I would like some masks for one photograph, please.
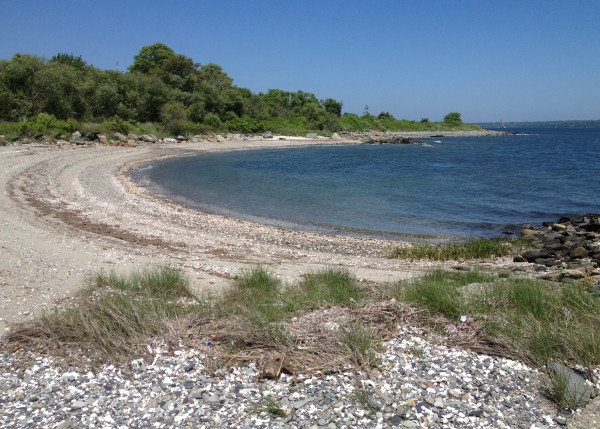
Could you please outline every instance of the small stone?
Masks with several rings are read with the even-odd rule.
[[[87,403],[83,401],[76,401],[71,404],[71,409],[74,410],[78,410],[88,405],[87,404]]]
[[[468,416],[471,417],[481,417],[483,411],[480,409],[475,409],[477,410],[472,410],[468,412]]]
[[[462,396],[462,392],[460,390],[456,389],[450,389],[448,393],[452,396],[456,398],[460,398]]]
[[[193,390],[190,394],[189,396],[192,398],[197,399],[202,398],[203,392],[200,390]]]
[[[565,416],[559,415],[554,418],[554,419],[556,423],[562,426],[565,426],[567,423],[567,419]]]

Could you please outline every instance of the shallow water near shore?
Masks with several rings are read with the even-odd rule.
[[[164,198],[198,210],[286,227],[344,234],[355,234],[389,238],[500,236],[503,231],[526,223],[537,224],[566,215],[600,211],[600,159],[600,129],[519,129],[520,135],[477,137],[427,138],[422,145],[362,145],[318,146],[211,153],[155,161],[133,172],[131,178]]]

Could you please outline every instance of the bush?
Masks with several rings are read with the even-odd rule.
[[[130,132],[131,126],[130,122],[124,120],[117,116],[115,116],[108,120],[103,123],[102,127],[106,132],[111,133],[116,133],[116,132],[127,135]]]
[[[214,113],[209,113],[204,117],[203,124],[206,125],[211,131],[216,131],[220,130],[222,126],[222,122],[218,115]]]
[[[259,121],[245,117],[240,118],[236,118],[227,122],[225,125],[228,130],[233,132],[237,132],[245,134],[250,134],[261,133],[265,131],[264,125]]]
[[[28,120],[19,124],[19,130],[18,134],[22,136],[33,136],[40,133],[53,135],[65,133],[71,133],[80,128],[79,122],[73,119],[70,119],[66,121],[58,120],[54,115],[45,113],[39,113]]]

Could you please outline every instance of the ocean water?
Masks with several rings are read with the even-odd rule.
[[[529,223],[534,225],[558,219],[561,215],[600,212],[600,129],[519,129],[520,135],[482,137],[426,138],[425,144],[405,145],[357,145],[305,147],[212,153],[156,161],[132,173],[133,179],[165,198],[191,208],[275,225],[343,234],[355,234],[391,238],[430,237],[492,237],[501,235],[505,230]]]

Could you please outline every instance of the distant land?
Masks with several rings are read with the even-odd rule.
[[[535,121],[513,122],[504,122],[500,121],[496,122],[485,122],[474,124],[482,128],[537,128],[600,128],[600,120],[563,120],[561,121]]]

